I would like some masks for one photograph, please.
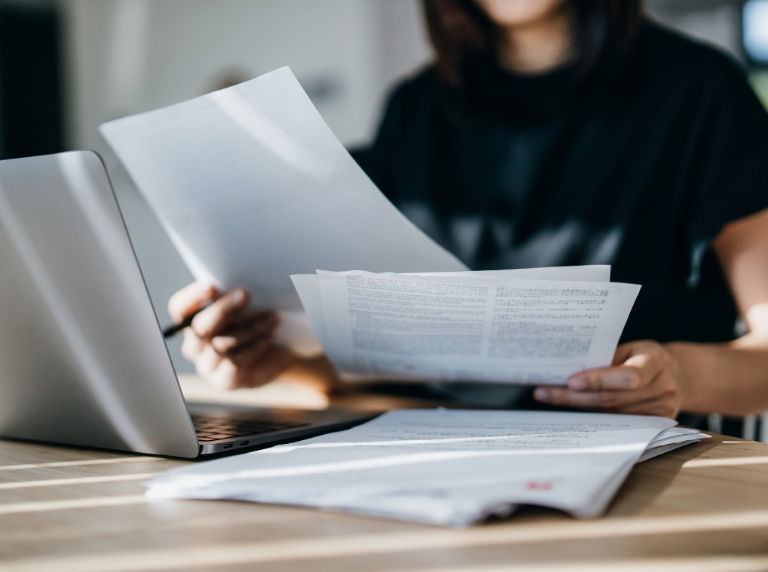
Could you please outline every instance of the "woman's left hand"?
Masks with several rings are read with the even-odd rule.
[[[638,341],[620,345],[616,351],[612,367],[589,369],[575,374],[569,379],[567,388],[552,386],[538,387],[534,393],[536,400],[555,405],[617,413],[656,415],[674,418],[679,413],[682,400],[682,388],[677,364],[673,354],[662,345],[653,341]]]

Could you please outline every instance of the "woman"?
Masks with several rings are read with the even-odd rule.
[[[674,416],[682,411],[742,414],[768,409],[768,118],[737,67],[717,51],[667,31],[643,18],[639,0],[424,0],[425,14],[437,59],[434,65],[395,89],[373,146],[358,159],[383,192],[426,232],[476,269],[586,264],[612,264],[614,280],[644,285],[611,366],[575,374],[566,388],[537,388],[534,397],[542,403],[596,410]],[[171,298],[171,314],[179,320],[212,299],[219,299],[196,317],[182,349],[203,376],[230,387],[262,384],[284,371],[314,379],[328,378],[333,370],[321,359],[305,363],[271,342],[276,320],[271,314],[244,316],[248,293],[238,290],[222,295],[201,285],[191,285]],[[734,324],[740,314],[749,333],[733,340]]]

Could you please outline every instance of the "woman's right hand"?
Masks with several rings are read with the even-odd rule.
[[[243,288],[222,292],[212,286],[195,282],[178,291],[171,297],[168,307],[171,316],[177,323],[204,307],[193,319],[190,327],[185,329],[182,354],[195,364],[198,375],[216,387],[227,389],[258,386],[273,380],[296,362],[296,356],[288,349],[274,344],[274,334],[279,321],[277,313],[273,311],[249,311],[249,295]]]

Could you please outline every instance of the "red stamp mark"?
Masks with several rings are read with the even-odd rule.
[[[531,480],[526,485],[527,490],[551,490],[554,486],[554,482],[547,480],[543,481]]]

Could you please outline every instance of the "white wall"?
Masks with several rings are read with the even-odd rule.
[[[72,145],[93,146],[97,127],[104,120],[176,102],[211,90],[224,74],[249,78],[284,65],[290,65],[340,139],[349,145],[364,142],[371,136],[377,120],[382,93],[395,78],[428,58],[428,50],[421,33],[420,13],[414,0],[62,0],[70,30],[69,61],[72,76],[70,104]]]
[[[741,15],[741,0],[646,0],[647,11],[655,18],[680,31],[699,39],[715,44],[730,53],[738,59],[742,59],[741,48],[740,23]]]

